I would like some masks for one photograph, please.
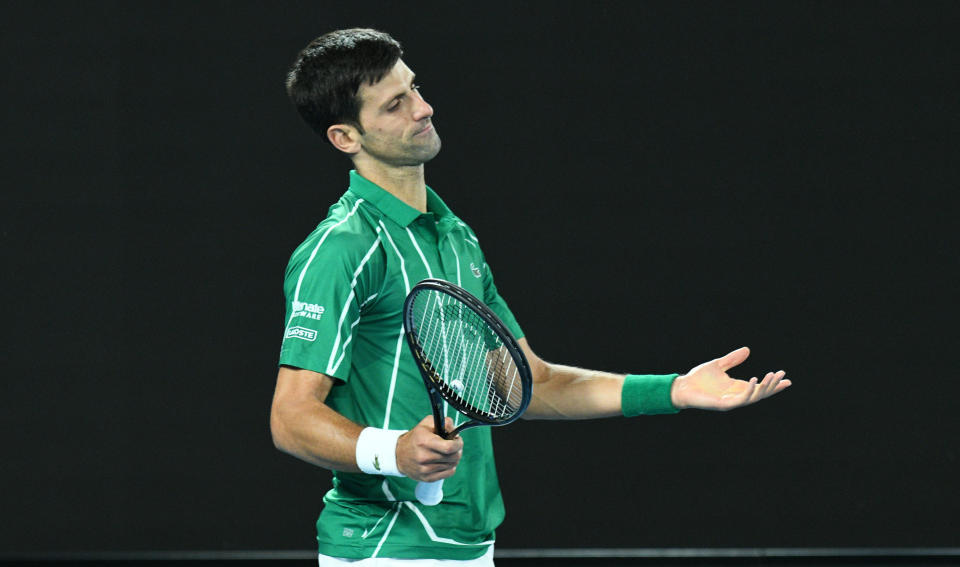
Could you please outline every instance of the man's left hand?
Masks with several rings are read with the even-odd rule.
[[[726,371],[742,363],[750,354],[749,348],[743,347],[720,358],[702,364],[694,368],[687,374],[676,378],[671,390],[671,401],[677,409],[693,408],[725,411],[751,404],[769,397],[791,386],[791,380],[783,379],[786,371],[768,372],[760,382],[755,376],[748,381],[731,378]]]

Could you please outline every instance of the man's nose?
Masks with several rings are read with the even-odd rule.
[[[417,90],[415,92],[414,119],[418,121],[421,120],[432,117],[434,112],[432,106],[427,103],[421,94]]]

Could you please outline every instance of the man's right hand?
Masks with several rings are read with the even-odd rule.
[[[396,450],[397,468],[405,475],[413,480],[429,482],[448,478],[454,474],[462,455],[463,441],[459,436],[449,440],[445,439],[436,433],[433,415],[426,417],[413,428],[398,438]],[[449,431],[454,428],[452,418],[446,417],[445,428]]]

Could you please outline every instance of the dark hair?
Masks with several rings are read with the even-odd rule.
[[[363,131],[359,122],[360,102],[357,91],[364,82],[373,85],[389,72],[402,55],[401,45],[388,34],[371,29],[354,28],[334,31],[323,35],[310,42],[298,55],[287,76],[286,85],[287,93],[305,122],[314,130],[326,138],[326,130],[333,124],[344,123],[352,125]]]

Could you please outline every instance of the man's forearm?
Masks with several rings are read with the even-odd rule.
[[[333,379],[321,373],[289,367],[281,367],[278,373],[277,384],[272,406],[270,425],[275,446],[282,451],[315,465],[338,471],[407,476],[415,480],[430,481],[446,478],[454,474],[462,453],[463,441],[460,437],[450,440],[437,436],[432,414],[408,431],[367,428],[354,422],[326,405],[325,401],[333,385]],[[453,421],[447,418],[451,429]]]
[[[363,427],[351,421],[321,402],[311,400],[280,406],[275,405],[271,415],[271,430],[275,446],[282,451],[315,465],[329,469],[347,472],[360,472],[356,462],[356,442]]]
[[[528,409],[524,416],[529,419],[584,419],[606,417],[621,415],[621,392],[625,375],[614,374],[543,362],[538,360],[532,400]]]
[[[544,362],[533,352],[524,337],[519,342],[530,365],[534,384],[532,401],[524,417],[528,419],[585,419],[620,416],[625,414],[634,415],[642,413],[674,413],[678,408],[670,397],[676,375],[652,376],[630,376]]]

